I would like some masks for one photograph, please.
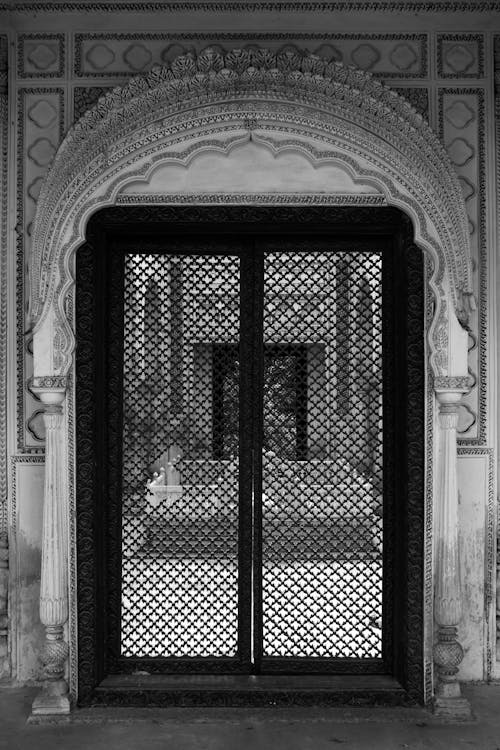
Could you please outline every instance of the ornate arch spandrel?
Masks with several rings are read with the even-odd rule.
[[[35,374],[65,374],[70,370],[73,344],[72,323],[66,318],[65,297],[72,284],[72,256],[83,239],[86,220],[96,209],[114,203],[121,186],[133,176],[144,175],[165,158],[187,162],[204,149],[226,149],[250,132],[275,151],[276,157],[285,149],[294,149],[317,164],[333,158],[344,165],[356,178],[376,185],[389,204],[404,209],[413,219],[416,242],[433,257],[435,271],[430,283],[436,300],[436,313],[429,333],[431,365],[436,376],[465,373],[450,370],[450,339],[454,349],[462,347],[460,332],[454,322],[467,320],[472,293],[470,251],[467,217],[460,186],[445,150],[424,119],[404,99],[368,74],[313,55],[300,55],[290,50],[277,54],[265,49],[231,50],[224,55],[209,47],[196,57],[189,54],[178,57],[168,66],[156,69],[105,95],[68,133],[58,151],[40,194],[34,227],[30,290],[30,309],[35,331]]]

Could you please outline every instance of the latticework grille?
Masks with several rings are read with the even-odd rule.
[[[237,649],[238,609],[238,366],[234,355],[239,339],[239,259],[226,256],[127,254],[125,258],[124,307],[122,538],[122,656],[234,656]],[[220,393],[228,390],[237,410],[230,413]]]
[[[264,270],[264,348],[269,364],[264,369],[264,422],[262,524],[263,657],[382,657],[382,582],[382,259],[380,253],[345,252],[319,253],[266,253]]]
[[[262,591],[262,643],[254,644],[263,657],[382,657],[382,498],[383,460],[382,369],[382,252],[326,251],[319,248],[310,252],[268,252],[264,254],[264,291],[260,301],[253,263],[246,257],[240,291],[240,259],[230,255],[130,254],[125,257],[124,290],[122,541],[122,655],[129,657],[236,657],[239,631],[250,642],[252,592],[248,564],[242,574],[237,561],[253,559],[253,578]],[[242,504],[249,525],[253,510],[262,509],[262,551],[252,547],[251,529],[240,538]],[[247,447],[253,442],[253,451],[262,453],[262,492],[251,493],[253,459]],[[264,309],[263,327],[247,330],[261,302]],[[254,384],[262,382],[262,394],[249,383],[248,373],[254,373]],[[260,423],[259,404],[263,407],[261,435],[253,428]],[[240,327],[245,345],[240,350]]]

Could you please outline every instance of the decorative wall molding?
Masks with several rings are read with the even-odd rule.
[[[485,121],[484,89],[478,87],[470,88],[439,88],[438,93],[438,131],[448,149],[458,175],[468,214],[472,256],[474,293],[478,303],[477,315],[472,317],[469,350],[469,372],[472,378],[470,393],[463,400],[463,404],[460,408],[459,439],[461,443],[485,445],[487,430],[487,327],[488,303],[487,297],[488,261],[486,234]]]
[[[8,474],[7,459],[7,367],[8,345],[9,338],[7,328],[7,263],[9,242],[8,235],[8,195],[9,189],[8,173],[9,151],[9,122],[7,74],[8,46],[8,38],[0,34],[0,534],[7,530],[7,478]]]
[[[368,70],[379,78],[426,78],[428,69],[427,54],[428,43],[427,34],[384,33],[372,34],[352,34],[306,33],[301,34],[264,32],[200,33],[191,32],[174,35],[158,33],[154,34],[128,33],[77,33],[75,37],[74,78],[122,78],[148,72],[155,66],[169,64],[178,56],[187,54],[200,55],[208,47],[214,47],[222,56],[241,45],[242,49],[251,50],[256,44],[264,45],[275,54],[287,51],[302,55],[304,47],[312,54],[364,70]]]
[[[437,75],[441,78],[483,78],[485,74],[484,57],[484,34],[437,34]]]
[[[426,362],[425,385],[425,493],[424,563],[424,589],[423,593],[424,607],[424,681],[426,702],[430,700],[434,691],[434,676],[432,652],[434,641],[434,537],[434,490],[436,461],[434,452],[436,416],[436,401],[434,393],[432,373]],[[430,330],[434,316],[434,301],[430,284],[434,271],[432,260],[428,255],[424,260],[425,330]]]
[[[46,12],[67,13],[82,12],[87,13],[106,12],[115,13],[122,12],[147,13],[208,12],[257,12],[261,11],[282,12],[346,12],[443,13],[489,13],[498,11],[498,0],[297,0],[270,0],[241,2],[240,0],[216,0],[212,2],[187,0],[176,2],[170,2],[166,5],[162,2],[131,2],[127,0],[108,2],[77,2],[79,0],[55,2],[44,2],[16,0],[2,1],[0,5],[0,11],[15,11],[21,13]]]
[[[27,283],[26,270],[30,263],[32,227],[41,184],[64,132],[64,89],[56,87],[22,88],[18,88],[17,108],[17,174],[16,197],[16,299],[17,333],[16,337],[17,351],[17,446],[19,451],[43,450],[43,433],[31,430],[29,424],[34,412],[39,411],[39,401],[27,385],[33,373],[33,362],[30,336],[26,334],[28,327],[25,316]],[[40,150],[36,150],[37,143]]]
[[[31,389],[55,389],[65,391],[68,383],[68,378],[63,376],[52,375],[50,376],[41,376],[33,377],[31,381]]]
[[[34,34],[19,34],[17,38],[17,75],[19,79],[28,78],[51,78],[64,76],[65,68],[65,35],[61,33],[51,34],[38,33]]]
[[[112,90],[111,86],[86,85],[88,86],[75,86],[73,93],[73,122],[75,122],[83,116],[85,112],[97,104],[99,97],[104,96]],[[429,120],[429,92],[427,87],[417,86],[396,86],[392,85],[391,88],[404,98],[408,100],[413,107],[427,120]]]
[[[437,392],[450,390],[468,392],[471,382],[470,376],[465,376],[452,377],[444,376],[439,376],[434,378],[434,390]]]
[[[218,193],[211,195],[206,193],[192,194],[138,194],[130,193],[117,196],[116,201],[117,205],[159,205],[163,204],[174,205],[261,205],[330,205],[344,206],[348,205],[371,206],[380,206],[387,205],[384,196],[367,194],[337,194],[333,195],[317,194],[276,194],[229,193],[225,194]]]

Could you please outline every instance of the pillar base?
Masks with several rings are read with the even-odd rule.
[[[439,696],[434,699],[433,706],[433,712],[436,717],[444,720],[453,721],[470,721],[474,719],[469,701],[463,697],[445,697]]]
[[[71,709],[70,701],[66,683],[63,679],[46,683],[34,700],[32,706],[32,715],[54,715],[69,714]]]

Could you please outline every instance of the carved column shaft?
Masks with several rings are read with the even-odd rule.
[[[461,696],[460,685],[457,678],[458,668],[464,656],[463,649],[458,639],[458,628],[462,614],[462,601],[459,550],[457,466],[456,432],[458,423],[458,403],[462,396],[462,391],[450,391],[437,392],[437,396],[440,407],[438,419],[439,429],[438,491],[437,496],[436,527],[435,606],[434,610],[437,627],[437,640],[434,647],[434,661],[437,672],[437,682],[435,704],[435,713],[450,718],[470,718],[470,707],[468,701]]]
[[[68,618],[68,551],[66,471],[66,456],[64,422],[62,407],[65,391],[41,392],[37,389],[41,399],[46,405],[44,419],[46,431],[45,478],[44,495],[40,604],[40,618],[45,628],[45,642],[41,653],[43,688],[33,703],[33,714],[55,714],[68,713],[70,709],[67,684],[64,678],[69,648],[64,638],[64,626]]]

